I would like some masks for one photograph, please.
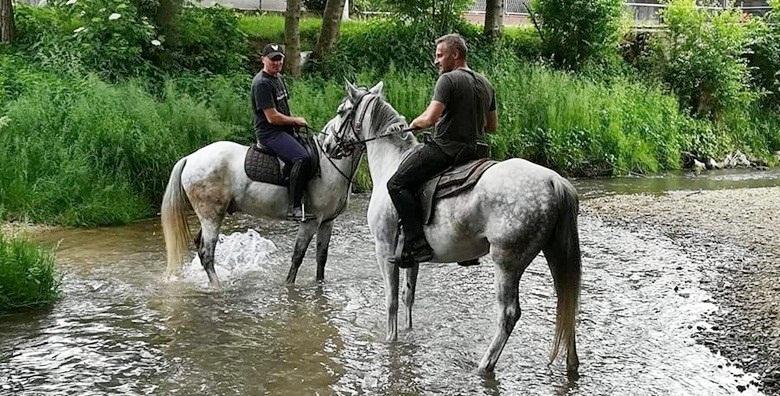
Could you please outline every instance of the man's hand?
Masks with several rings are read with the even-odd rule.
[[[294,122],[294,126],[299,127],[309,126],[306,120],[302,117],[292,117]]]

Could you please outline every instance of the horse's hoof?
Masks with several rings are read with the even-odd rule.
[[[495,378],[495,374],[494,370],[483,367],[480,367],[477,372],[480,377],[482,377],[486,379],[493,379]]]

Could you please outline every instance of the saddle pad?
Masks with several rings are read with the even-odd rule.
[[[489,168],[499,162],[486,158],[483,158],[450,168],[441,175],[432,179],[425,183],[419,191],[419,196],[422,204],[424,224],[429,224],[432,219],[434,205],[436,200],[457,195],[463,192],[470,190],[479,180],[484,172]]]
[[[265,147],[258,147],[255,143],[248,148],[244,164],[245,171],[249,180],[283,186],[286,185],[283,178],[281,170],[282,162]]]

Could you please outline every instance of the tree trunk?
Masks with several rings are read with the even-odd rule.
[[[0,44],[9,44],[13,41],[15,33],[14,18],[13,5],[12,0],[0,0]]]
[[[343,9],[345,4],[345,0],[327,0],[324,11],[321,31],[314,49],[311,55],[311,59],[319,59],[333,48],[339,34]]]
[[[301,0],[288,0],[285,21],[285,70],[288,74],[296,77],[301,75],[300,48],[300,30]]]
[[[484,35],[489,39],[495,39],[499,37],[503,28],[504,0],[486,0],[486,10],[484,26]]]

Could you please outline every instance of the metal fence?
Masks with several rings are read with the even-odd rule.
[[[667,6],[664,4],[660,4],[655,0],[636,0],[633,2],[626,2],[625,7],[629,15],[633,15],[637,25],[658,25],[662,23],[660,15],[662,9]],[[772,9],[765,0],[741,0],[734,7],[748,14],[757,15],[763,15]],[[504,0],[504,11],[505,15],[519,15],[528,16],[528,11],[526,7],[531,0]],[[477,0],[470,10],[471,13],[484,13],[486,9],[486,0]],[[728,0],[722,0],[722,6],[702,6],[701,8],[716,10],[721,10],[730,8]]]
[[[504,13],[508,15],[528,15],[526,5],[530,3],[530,0],[504,0]],[[484,13],[486,9],[486,0],[477,0],[473,6],[471,7],[470,11],[476,13]]]

